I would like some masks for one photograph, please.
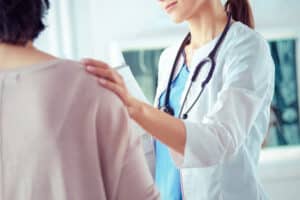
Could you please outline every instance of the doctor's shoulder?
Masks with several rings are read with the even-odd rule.
[[[245,55],[252,54],[256,54],[258,58],[261,57],[270,56],[270,49],[267,41],[260,33],[253,29],[252,29],[246,25],[245,25],[240,22],[235,22],[233,25],[233,30],[230,38],[231,42],[231,49],[234,54],[239,55],[239,56],[245,54]]]
[[[231,33],[228,38],[222,55],[224,56],[225,62],[224,70],[224,74],[228,74],[228,70],[235,70],[231,68],[240,68],[241,66],[248,67],[252,69],[251,71],[255,73],[269,73],[269,72],[273,73],[274,69],[274,65],[273,60],[271,55],[271,51],[267,41],[260,33],[239,22],[235,22],[232,26]]]

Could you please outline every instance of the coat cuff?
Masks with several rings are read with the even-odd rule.
[[[186,142],[184,150],[184,155],[182,155],[178,153],[171,149],[170,148],[171,156],[177,168],[192,168],[196,166],[200,166],[201,164],[197,158],[194,155],[191,147],[195,145],[199,139],[199,135],[198,137],[199,132],[194,130],[197,130],[197,128],[194,124],[194,123],[187,121],[183,121],[185,126],[186,132]]]
[[[226,147],[228,143],[228,138],[225,136],[221,142],[217,134],[212,134],[217,131],[215,130],[214,126],[209,126],[208,124],[204,124],[194,123],[188,120],[183,122],[186,130],[186,142],[184,150],[184,154],[183,156],[180,154],[171,150],[171,156],[175,164],[179,168],[203,168],[215,165],[223,161],[226,151]],[[219,144],[215,145],[218,141]]]

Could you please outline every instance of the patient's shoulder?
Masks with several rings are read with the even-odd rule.
[[[53,81],[57,81],[53,84],[61,83],[59,87],[67,92],[72,92],[76,94],[72,94],[80,99],[84,99],[88,101],[101,101],[101,103],[106,103],[110,104],[123,106],[119,98],[112,92],[103,87],[98,83],[97,78],[86,71],[84,66],[79,62],[71,60],[62,60],[58,62],[54,68]]]
[[[99,84],[97,84],[97,77],[93,76],[86,71],[83,65],[79,62],[71,60],[60,60],[53,65],[48,71],[48,76],[52,76],[50,78],[51,80],[60,82],[64,83],[68,85],[70,84],[73,85],[73,89],[76,86],[80,88],[86,86],[86,87],[90,87],[90,90],[95,89],[97,88],[99,91]]]
[[[65,76],[65,80],[67,78],[75,78],[72,76],[83,74],[84,70],[84,66],[80,63],[76,61],[64,59],[59,59],[50,66],[48,71],[52,71],[52,72],[57,74],[61,74],[61,76]]]

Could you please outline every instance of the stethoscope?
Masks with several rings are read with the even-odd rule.
[[[227,23],[220,37],[212,51],[209,53],[208,57],[204,58],[196,67],[191,79],[190,84],[187,91],[182,104],[181,109],[180,107],[179,117],[182,116],[182,120],[183,119],[187,119],[189,113],[198,101],[202,94],[206,86],[212,78],[215,68],[216,63],[215,60],[216,55],[229,30],[231,24],[232,16],[230,12],[228,12],[227,17],[228,15]],[[173,78],[174,78],[178,63],[181,55],[184,51],[185,46],[190,43],[191,38],[191,34],[189,32],[188,34],[184,39],[178,51],[174,61],[171,73],[169,78],[168,83],[166,90],[166,95],[164,101],[164,105],[159,107],[159,109],[173,116],[175,115],[174,110],[169,104],[170,100],[170,96],[172,85]],[[201,85],[201,90],[191,105],[183,115],[182,115],[184,106],[186,103],[189,94],[194,82],[197,80],[198,75],[203,67],[207,64],[209,64],[210,62],[210,69],[207,76],[204,80]]]

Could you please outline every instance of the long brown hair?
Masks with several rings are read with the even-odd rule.
[[[226,4],[225,5],[225,10],[231,12],[232,16],[234,20],[239,21],[248,26],[254,29],[255,26],[254,19],[251,7],[249,1],[250,0],[227,0]]]

